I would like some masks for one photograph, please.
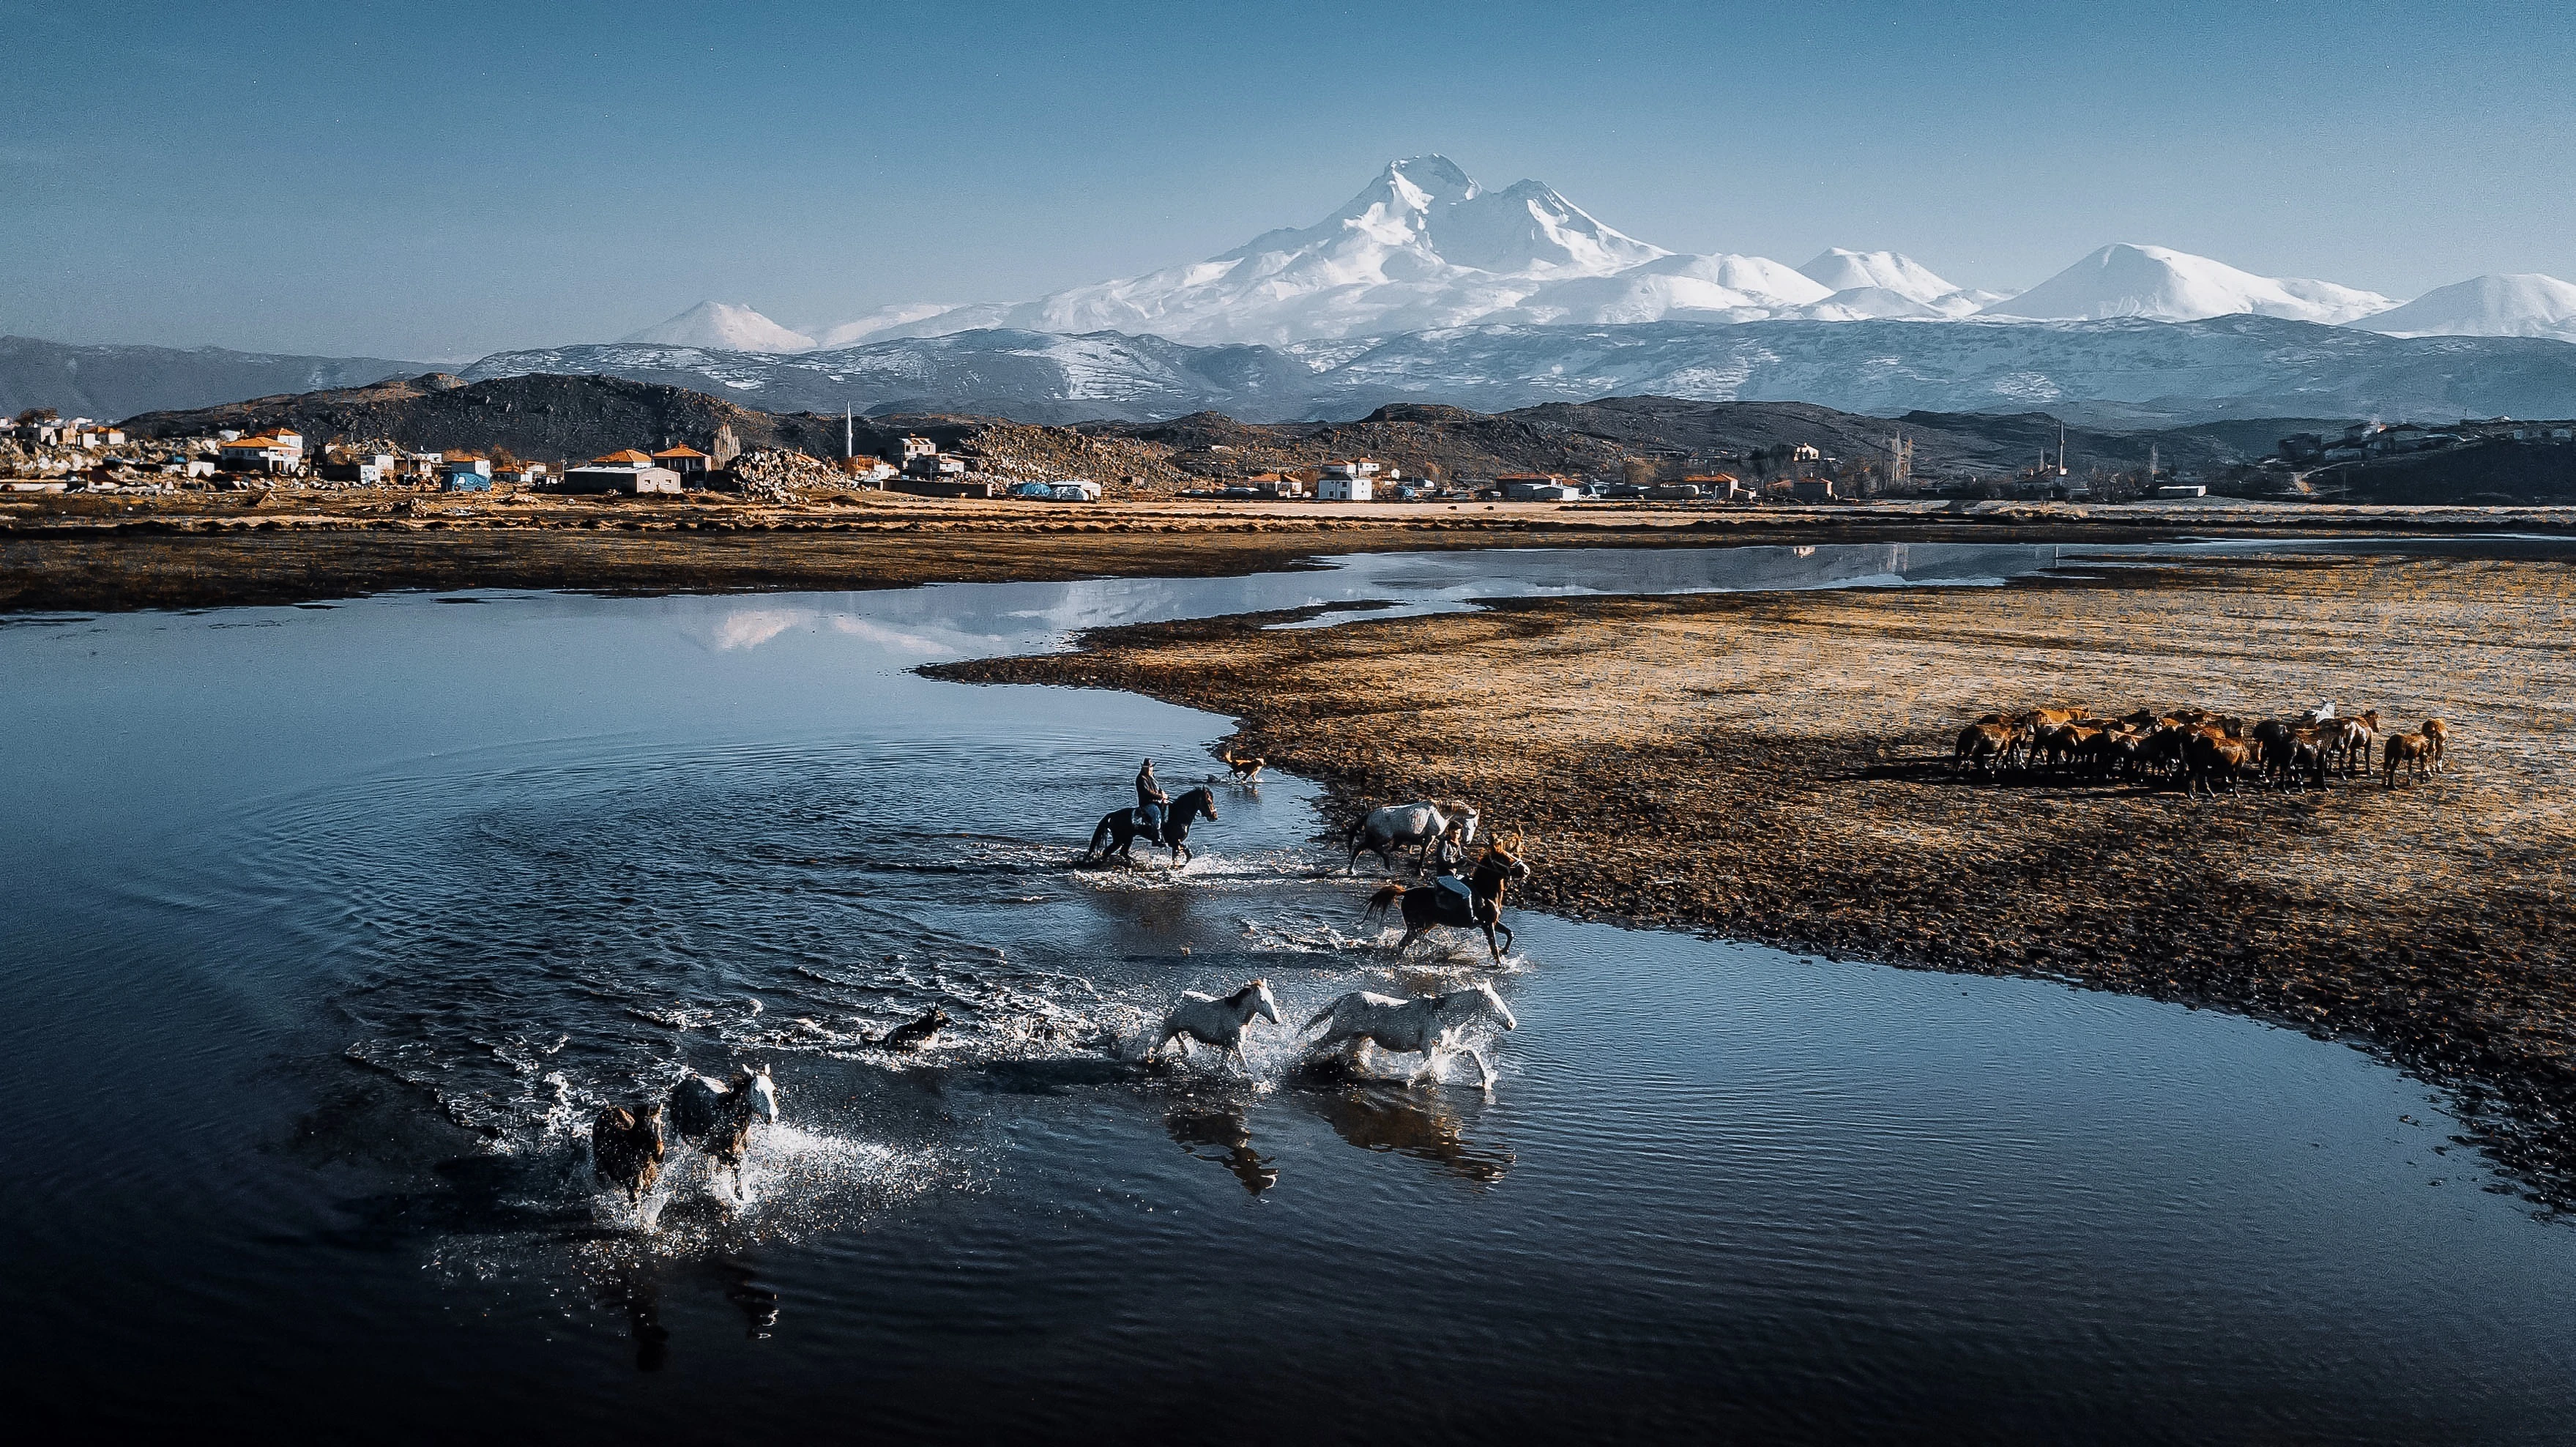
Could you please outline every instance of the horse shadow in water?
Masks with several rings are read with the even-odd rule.
[[[1427,1163],[1444,1175],[1482,1185],[1500,1181],[1517,1163],[1510,1146],[1481,1144],[1467,1136],[1467,1122],[1449,1100],[1357,1074],[1338,1056],[1313,1059],[1298,1070],[1292,1100],[1322,1119],[1345,1142],[1371,1152],[1396,1154]]]
[[[1101,819],[1080,862],[1088,863],[1114,856],[1133,865],[1132,845],[1139,839],[1171,849],[1175,868],[1192,857],[1186,843],[1193,820],[1203,818],[1213,823],[1218,817],[1212,791],[1204,786],[1192,789],[1164,805],[1160,831],[1147,831],[1138,820],[1138,810],[1131,808],[1112,811]]]
[[[1272,1160],[1253,1149],[1245,1106],[1239,1102],[1213,1106],[1188,1104],[1173,1107],[1166,1115],[1166,1129],[1172,1140],[1191,1156],[1223,1165],[1255,1197],[1277,1184],[1279,1173]]]
[[[627,1264],[595,1283],[594,1298],[603,1310],[624,1314],[634,1347],[636,1370],[653,1374],[668,1366],[672,1333],[661,1318],[664,1290],[677,1277],[684,1286],[688,1277],[711,1277],[727,1301],[742,1315],[746,1339],[765,1340],[772,1336],[780,1314],[779,1293],[760,1285],[751,1268],[734,1259],[721,1257],[694,1265],[652,1261]]]

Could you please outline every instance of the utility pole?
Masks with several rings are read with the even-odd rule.
[[[853,444],[854,436],[853,431],[852,406],[845,402],[845,441],[844,460],[850,460],[854,455]]]

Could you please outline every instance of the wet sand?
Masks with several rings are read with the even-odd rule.
[[[0,496],[0,612],[276,604],[420,589],[525,588],[637,593],[863,589],[951,581],[1056,581],[1095,576],[1208,576],[1290,568],[1323,553],[1537,546],[1714,546],[1753,542],[2136,541],[2186,536],[2576,530],[2576,509],[2366,508],[2217,503],[2101,507],[2015,503],[1893,503],[1843,507],[1631,504],[1259,503],[1153,498],[1076,508],[1008,501],[935,501],[867,489],[777,505],[708,494],[666,500],[282,489],[266,494]]]
[[[1274,615],[1099,630],[1076,653],[941,665],[943,678],[1126,688],[1242,720],[1233,746],[1327,783],[1344,819],[1367,803],[1458,795],[1482,803],[1488,823],[1537,840],[1524,907],[1948,970],[2049,976],[2099,988],[2231,1009],[2365,1044],[2461,1093],[2494,1151],[2555,1205],[2576,1200],[2576,964],[2567,917],[2576,826],[2560,771],[2576,733],[2576,575],[2558,561],[2266,557],[2108,567],[2001,587],[1506,601],[1483,613],[1349,622],[1327,630],[1263,631]],[[1953,775],[1947,753],[1960,723],[1988,709],[2080,702],[2102,712],[2192,705],[2269,716],[2332,697],[2409,727],[2436,713],[2456,728],[2448,772],[2417,786],[2353,780],[2304,794],[2249,787],[2196,803],[2167,788]]]

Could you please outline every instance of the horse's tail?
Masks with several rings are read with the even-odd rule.
[[[1104,848],[1110,835],[1115,814],[1104,816],[1096,829],[1086,850],[1086,856],[1096,854]]]
[[[1389,908],[1396,905],[1406,891],[1406,886],[1399,883],[1389,883],[1373,896],[1363,911],[1363,922],[1383,917]]]
[[[1333,1016],[1342,1000],[1340,996],[1329,1002],[1319,1011],[1300,1025],[1295,1033],[1301,1035],[1323,1023]]]

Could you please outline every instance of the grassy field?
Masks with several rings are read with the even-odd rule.
[[[1236,745],[1330,784],[1342,806],[1457,795],[1538,841],[1527,905],[1949,970],[2050,975],[2102,988],[2234,1009],[2366,1043],[2460,1090],[2492,1128],[2487,1144],[2558,1200],[2576,1177],[2576,936],[2567,925],[2576,825],[2562,774],[2576,731],[2576,574],[2559,562],[2380,558],[2145,562],[2004,587],[1505,601],[1490,611],[1274,632],[1235,618],[1101,632],[1080,653],[944,666],[945,677],[1123,687],[1241,719]],[[2277,717],[2331,697],[2407,728],[2438,713],[2456,729],[2449,770],[2417,786],[2358,779],[2303,793],[2243,786],[2207,801],[2146,784],[1954,774],[1947,760],[1959,724],[1988,710],[2075,703],[2106,713],[2191,706]]]

